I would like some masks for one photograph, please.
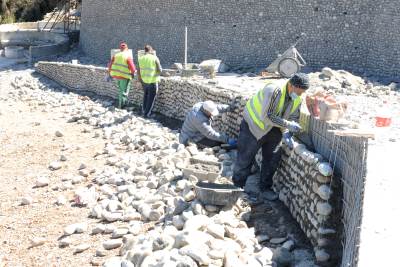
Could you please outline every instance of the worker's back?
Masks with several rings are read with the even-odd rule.
[[[205,136],[200,133],[198,129],[200,125],[204,123],[211,124],[211,120],[201,111],[201,109],[203,102],[200,102],[195,104],[191,110],[187,114],[180,133],[179,138],[180,143],[185,144],[190,140],[194,141],[195,142],[200,141]]]
[[[159,75],[157,75],[157,63],[158,57],[150,53],[146,53],[146,54],[141,56],[138,58],[141,78],[144,83],[150,84],[158,82],[159,78]]]

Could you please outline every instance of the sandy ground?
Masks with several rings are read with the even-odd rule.
[[[88,210],[77,207],[73,207],[69,204],[60,207],[55,204],[57,197],[63,195],[70,201],[73,197],[73,190],[60,191],[54,190],[57,185],[61,185],[61,179],[67,175],[78,175],[78,168],[81,163],[85,163],[89,168],[98,168],[104,165],[102,160],[97,161],[92,158],[96,151],[101,151],[104,145],[102,139],[92,138],[93,133],[82,133],[84,125],[67,123],[62,111],[66,107],[52,108],[35,101],[23,102],[6,101],[2,100],[0,104],[0,179],[1,183],[0,194],[0,262],[8,266],[89,266],[99,240],[87,234],[76,235],[76,244],[87,242],[92,243],[92,248],[79,255],[72,256],[73,248],[59,249],[57,239],[62,235],[63,227],[69,224],[88,220],[87,216]],[[65,155],[68,159],[59,171],[52,171],[48,169],[49,163],[60,158],[61,153]],[[36,178],[41,175],[48,176],[50,180],[50,186],[41,188],[34,188]],[[44,237],[47,241],[44,245],[29,249],[30,239],[35,237]],[[31,205],[20,206],[20,199],[25,196],[31,196],[35,202]],[[59,138],[54,135],[56,130],[63,132],[64,136]],[[1,90],[0,96],[7,96],[7,90]],[[63,145],[71,145],[69,149],[62,151]]]

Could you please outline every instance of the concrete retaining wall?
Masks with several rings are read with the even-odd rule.
[[[184,57],[184,26],[188,26],[189,62],[198,62],[205,59],[214,58],[222,59],[230,65],[243,68],[258,66],[265,67],[275,59],[277,54],[286,50],[303,31],[308,36],[297,47],[311,67],[320,68],[325,66],[344,69],[360,74],[368,73],[380,76],[398,76],[400,72],[400,27],[400,7],[396,0],[372,1],[374,0],[334,1],[301,0],[295,1],[250,1],[246,0],[230,1],[206,1],[202,0],[174,1],[138,1],[122,0],[115,3],[104,0],[85,0],[82,4],[81,45],[86,53],[102,62],[107,62],[111,48],[116,48],[120,40],[126,40],[133,50],[141,49],[147,42],[154,46],[161,61],[166,65],[175,62],[182,62]]]
[[[345,250],[341,266],[355,266],[357,261],[363,197],[362,193],[366,169],[365,165],[367,143],[364,139],[350,138],[338,138],[328,132],[329,124],[302,114],[303,125],[308,125],[307,130],[319,155],[307,150],[302,144],[294,151],[285,150],[284,158],[274,178],[274,187],[279,193],[280,198],[289,208],[293,216],[297,220],[315,248],[316,256],[320,259],[328,259],[332,262],[339,260],[341,247]],[[219,129],[227,132],[232,136],[237,136],[243,108],[247,100],[252,93],[247,92],[241,93],[236,91],[224,89],[212,84],[203,85],[191,80],[187,80],[177,77],[161,78],[159,92],[155,104],[155,110],[167,116],[182,120],[187,112],[194,103],[207,99],[213,100],[220,103],[227,103],[235,102],[236,108],[234,112],[229,113],[226,121],[217,120],[215,123]],[[107,69],[93,66],[74,65],[66,63],[39,62],[36,66],[37,71],[65,86],[76,91],[90,91],[100,95],[108,96],[113,98],[117,98],[117,89],[114,83],[104,81]],[[129,97],[135,104],[140,104],[143,96],[140,83],[134,81]],[[319,164],[327,161],[335,169],[335,175],[326,177],[319,172]],[[355,173],[353,168],[360,168]],[[343,207],[342,201],[346,203]]]
[[[69,51],[70,42],[67,35],[58,33],[42,31],[32,28],[34,25],[30,23],[26,25],[25,23],[21,25],[17,24],[17,25],[12,24],[0,26],[0,41],[2,47],[11,46],[22,46],[29,49],[29,54],[30,58],[34,61],[48,56],[59,55],[63,54]]]

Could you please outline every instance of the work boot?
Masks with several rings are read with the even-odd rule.
[[[235,186],[243,189],[244,187],[246,182],[244,180],[240,179],[241,180],[237,179],[232,179]]]
[[[265,200],[272,201],[274,201],[278,199],[278,194],[271,190],[272,189],[268,189],[266,190],[261,193],[261,197]]]

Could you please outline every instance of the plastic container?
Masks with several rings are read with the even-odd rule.
[[[384,100],[383,105],[381,105],[377,111],[377,115],[375,118],[376,122],[375,123],[376,127],[387,127],[391,125],[392,119],[390,109],[387,102],[385,101]]]
[[[239,197],[243,193],[243,189],[234,186],[229,184],[218,184],[212,183],[198,182],[194,187],[197,198],[205,205],[215,205],[220,206],[231,205],[235,203]]]

